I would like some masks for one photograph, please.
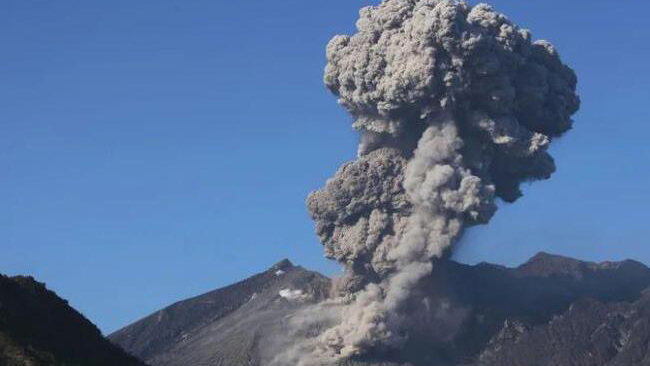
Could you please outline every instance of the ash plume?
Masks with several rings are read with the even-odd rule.
[[[329,325],[300,350],[304,353],[294,364],[308,364],[360,355],[373,350],[398,348],[408,339],[410,322],[406,304],[412,301],[418,281],[430,273],[434,260],[450,250],[467,227],[488,222],[496,210],[495,199],[512,202],[522,195],[519,187],[522,182],[549,178],[555,168],[553,158],[546,152],[551,141],[571,128],[571,117],[579,108],[574,71],[562,63],[554,47],[546,41],[532,41],[530,32],[517,26],[485,4],[473,6],[452,0],[384,0],[380,5],[361,8],[356,34],[335,36],[328,44],[324,83],[354,118],[354,127],[361,135],[357,159],[342,166],[324,187],[308,195],[307,205],[327,257],[345,265],[345,274],[335,285],[337,316],[328,315]]]

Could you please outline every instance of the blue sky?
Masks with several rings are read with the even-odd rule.
[[[303,202],[308,192],[321,186],[341,163],[354,157],[357,137],[350,127],[350,119],[321,84],[325,44],[336,33],[352,33],[359,7],[372,3],[358,0],[302,1],[115,0],[108,2],[80,0],[57,1],[7,0],[0,2],[0,74],[0,273],[33,274],[108,332],[175,301],[240,280],[286,257],[298,264],[333,275],[339,268],[324,259]],[[497,0],[491,4],[538,37],[554,42],[566,62],[577,70],[582,104],[574,129],[551,147],[559,169],[551,180],[531,184],[517,203],[501,207],[489,226],[471,229],[458,247],[457,259],[471,263],[485,260],[514,266],[541,250],[595,260],[634,258],[650,264],[648,209],[650,202],[650,87],[650,26],[647,20],[650,4],[644,1],[556,1],[532,2]]]

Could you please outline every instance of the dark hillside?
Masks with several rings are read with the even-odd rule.
[[[18,276],[10,277],[0,275],[0,365],[9,366],[143,366],[143,363],[130,356],[104,338],[97,327],[68,305],[67,301],[60,298],[43,284],[36,281],[31,277]]]

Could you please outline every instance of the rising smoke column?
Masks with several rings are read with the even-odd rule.
[[[553,45],[543,41],[532,42],[529,31],[520,28],[484,3],[472,7],[462,2],[438,0],[384,0],[380,5],[361,8],[356,35],[336,36],[328,44],[324,82],[354,118],[354,127],[362,134],[357,159],[342,166],[323,188],[308,195],[307,204],[327,257],[344,263],[346,273],[335,286],[341,303],[340,319],[318,337],[319,357],[326,355],[336,358],[358,355],[373,349],[399,347],[408,337],[409,316],[403,310],[418,281],[431,272],[433,259],[450,250],[468,226],[487,223],[496,210],[495,198],[513,203],[521,194],[519,187],[522,182],[549,178],[555,168],[553,158],[546,152],[550,142],[572,127],[571,115],[579,108],[574,71],[562,63]]]

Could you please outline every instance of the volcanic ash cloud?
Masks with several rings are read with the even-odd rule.
[[[356,35],[334,37],[328,44],[324,83],[354,118],[354,127],[362,134],[357,159],[342,166],[323,188],[310,194],[306,202],[327,257],[343,263],[347,273],[335,284],[340,306],[338,319],[319,335],[312,355],[314,359],[351,357],[374,349],[397,348],[407,340],[409,332],[409,315],[404,310],[418,281],[431,272],[432,260],[450,250],[468,226],[487,223],[496,210],[495,198],[513,203],[521,194],[520,182],[549,178],[555,169],[554,162],[547,150],[551,141],[571,128],[571,117],[579,108],[574,71],[562,63],[554,47],[546,41],[531,41],[531,34],[483,3],[472,7],[462,2],[427,0],[384,0],[380,5],[361,8]]]

